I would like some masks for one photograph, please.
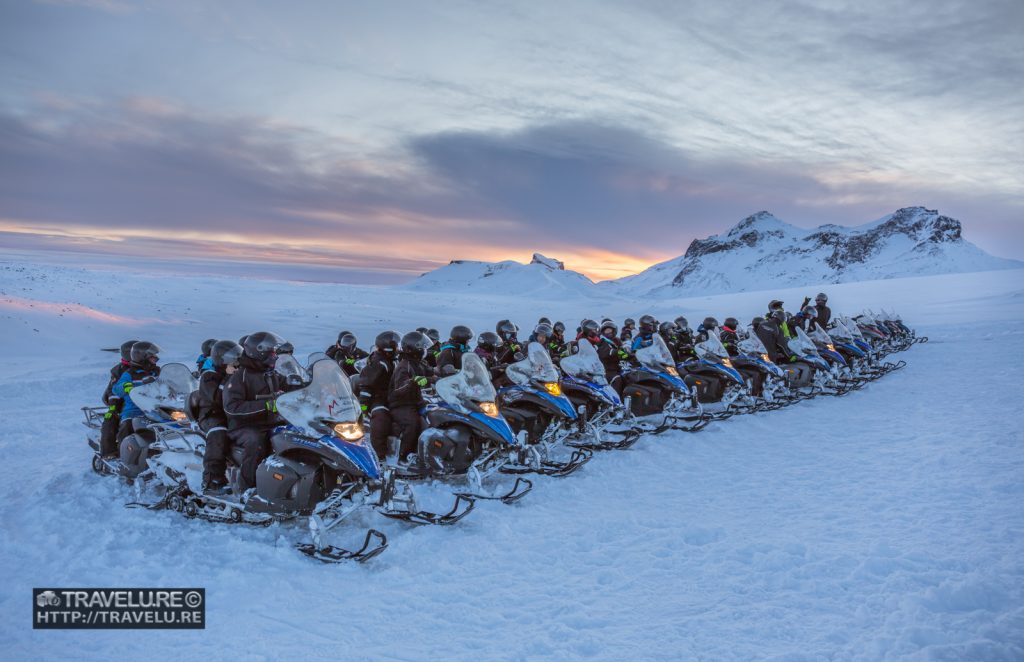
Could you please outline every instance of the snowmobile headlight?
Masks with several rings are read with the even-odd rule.
[[[357,422],[344,422],[333,425],[333,431],[340,437],[346,441],[353,442],[359,441],[363,437],[364,433],[362,425]]]
[[[829,343],[828,345],[827,343],[827,349],[832,352],[835,352],[835,349],[834,344]]]
[[[177,410],[173,410],[169,412],[171,420],[177,422],[185,421],[188,418],[184,412]]]
[[[677,370],[674,366],[666,365],[663,370],[668,374],[674,377],[678,377],[679,375]]]
[[[765,354],[761,354],[761,358],[763,362],[769,363],[771,362],[768,354],[764,353]]]
[[[550,394],[554,396],[558,396],[562,395],[562,390],[559,382],[544,382],[543,385],[546,391]]]
[[[494,402],[479,402],[478,405],[481,411],[486,415],[490,417],[495,417],[495,418],[499,416],[498,408]]]
[[[725,367],[732,368],[733,366],[731,360],[728,358],[722,358],[722,363]]]

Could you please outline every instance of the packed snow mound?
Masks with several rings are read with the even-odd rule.
[[[1022,262],[994,257],[963,239],[960,221],[922,207],[906,207],[867,225],[848,227],[829,224],[806,230],[787,224],[764,210],[745,218],[725,233],[693,241],[683,256],[655,265],[639,274],[614,281],[607,287],[616,293],[632,295],[676,296],[744,291],[820,283],[838,283],[917,276],[1021,268]]]
[[[422,275],[412,282],[399,288],[421,291],[466,292],[501,294],[542,294],[549,297],[567,293],[578,295],[596,295],[598,291],[593,281],[578,272],[566,270],[563,262],[534,252],[530,263],[525,264],[510,260],[494,262],[463,260],[454,260],[445,266]]]

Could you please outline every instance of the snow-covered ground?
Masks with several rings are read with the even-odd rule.
[[[78,407],[96,402],[114,355],[97,351],[136,336],[164,346],[164,361],[191,361],[202,340],[270,329],[291,339],[300,353],[325,348],[343,327],[356,331],[365,346],[380,329],[470,323],[478,332],[506,315],[525,327],[542,314],[574,324],[583,316],[636,316],[648,310],[643,302],[617,299],[562,301],[210,277],[174,278],[121,271],[63,269],[0,261],[0,331],[6,356],[0,364],[0,407],[3,414],[0,564],[0,657],[5,660],[73,659],[509,659],[590,657],[600,659],[1023,659],[1024,651],[1024,446],[1020,400],[1024,366],[1024,271],[1005,271],[834,285],[825,288],[837,313],[892,306],[932,341],[900,355],[909,366],[842,399],[821,398],[782,410],[718,422],[701,432],[645,438],[630,450],[601,454],[571,478],[537,480],[535,490],[516,506],[484,503],[456,527],[412,528],[368,515],[337,536],[344,545],[356,543],[356,528],[375,526],[389,534],[391,548],[366,565],[323,566],[290,549],[303,531],[279,524],[263,530],[185,520],[179,515],[124,509],[128,489],[92,473]],[[204,586],[208,593],[208,623],[206,631],[32,631],[30,622],[32,586]],[[659,316],[735,315],[746,321],[776,295],[794,305],[818,287],[654,302],[650,310]]]

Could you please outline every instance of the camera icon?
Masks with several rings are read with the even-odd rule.
[[[37,607],[58,607],[61,603],[60,599],[54,591],[51,590],[47,590],[40,593],[36,598]]]

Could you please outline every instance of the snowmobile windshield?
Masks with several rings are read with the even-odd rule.
[[[809,334],[809,338],[816,343],[827,345],[833,344],[833,340],[829,334],[823,330],[820,326],[816,326],[814,330]]]
[[[660,372],[667,366],[674,367],[675,363],[671,353],[668,348],[663,339],[659,334],[654,334],[650,345],[637,349],[635,355],[638,361],[644,366]]]
[[[578,351],[574,354],[564,358],[560,362],[560,366],[568,375],[602,385],[606,384],[605,369],[593,344],[582,338],[577,344]]]
[[[847,316],[841,320],[854,339],[864,340],[864,337],[857,322]]]
[[[496,398],[496,391],[491,381],[489,372],[482,360],[477,354],[470,352],[462,355],[462,365],[461,370],[453,375],[439,379],[436,383],[435,388],[436,392],[444,401],[462,411],[470,411],[465,405],[466,400],[477,403],[484,402],[494,402]]]
[[[148,413],[157,411],[159,407],[163,407],[178,410],[184,410],[190,393],[198,389],[198,381],[192,374],[191,370],[183,364],[177,363],[171,363],[162,367],[159,375],[154,381],[134,387],[130,394],[131,401],[142,410]]]
[[[802,328],[797,327],[795,336],[788,341],[788,345],[793,352],[798,355],[818,355],[817,347]]]
[[[837,320],[835,324],[831,330],[829,335],[836,341],[842,343],[848,343],[853,341],[852,333],[850,332],[842,320]]]
[[[549,354],[543,346],[535,341],[528,345],[527,358],[507,366],[506,374],[515,384],[526,385],[533,381],[545,383],[558,382],[559,374],[552,362]]]
[[[308,355],[306,362],[307,369],[311,368],[313,364],[320,360],[325,359],[330,357],[324,352],[314,352]]]
[[[307,436],[318,437],[325,433],[326,429],[337,423],[352,423],[358,421],[360,414],[360,406],[353,393],[349,379],[335,362],[330,360],[320,360],[312,366],[312,378],[308,385],[301,389],[285,393],[279,396],[276,401],[278,413]]]
[[[298,386],[309,382],[309,374],[301,365],[293,355],[287,354],[279,356],[275,364],[275,371],[285,378],[287,384],[291,386]]]
[[[718,336],[714,331],[708,331],[708,338],[695,346],[695,350],[699,357],[706,360],[715,361],[722,358],[728,358],[728,352]]]
[[[767,350],[763,343],[757,335],[753,328],[748,326],[746,330],[746,336],[738,342],[738,348],[742,353],[759,357],[763,355],[767,355]]]

